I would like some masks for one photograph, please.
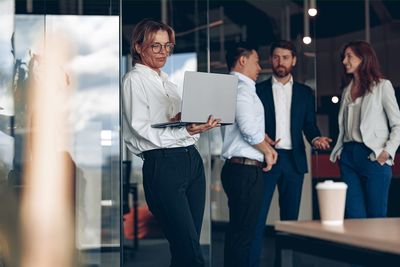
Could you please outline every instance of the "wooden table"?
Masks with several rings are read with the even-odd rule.
[[[276,265],[281,267],[281,254],[282,250],[287,249],[350,263],[355,264],[361,264],[367,266],[400,266],[400,218],[381,218],[379,219],[365,219],[345,220],[343,226],[326,226],[321,224],[320,221],[280,221],[275,223],[276,237]]]

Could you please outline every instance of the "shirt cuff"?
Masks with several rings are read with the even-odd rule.
[[[180,131],[181,129],[184,134],[184,138],[182,139],[193,138],[196,142],[199,139],[200,135],[200,134],[189,135],[191,134],[188,132],[186,127],[182,127],[181,126]]]
[[[311,143],[314,147],[314,143],[319,137],[320,139],[320,136],[316,136],[318,137],[313,138],[311,142]]]
[[[257,136],[244,136],[244,140],[250,144],[251,145],[256,145],[262,143],[265,138],[265,134],[263,134],[265,133],[261,134]]]
[[[175,128],[171,129],[174,137],[179,140],[187,139],[188,138],[192,137],[188,132],[186,128],[187,127],[178,127],[180,128]]]

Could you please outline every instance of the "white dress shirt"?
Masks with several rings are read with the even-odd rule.
[[[275,148],[280,149],[285,149],[289,150],[292,149],[291,132],[290,133],[291,125],[291,108],[293,85],[293,77],[291,76],[290,80],[285,84],[280,83],[273,75],[272,80],[272,87],[274,102],[275,110],[276,132],[276,136],[275,140],[281,139],[279,143],[275,145]]]
[[[362,136],[360,128],[361,120],[361,107],[363,96],[358,98],[354,101],[352,100],[350,90],[349,90],[344,100],[345,101],[344,116],[344,142],[349,142],[353,141],[357,142],[362,143]]]
[[[195,143],[198,139],[199,135],[190,136],[185,127],[174,128],[168,127],[160,129],[152,128],[151,125],[157,123],[167,122],[181,110],[181,97],[176,85],[169,81],[167,74],[160,72],[160,74],[148,67],[137,63],[132,70],[125,75],[123,79],[122,97],[123,107],[123,136],[129,150],[135,154],[139,155],[144,151],[161,148],[168,148],[189,146]]]
[[[264,110],[262,103],[256,93],[255,82],[247,76],[237,72],[231,72],[231,74],[235,75],[239,78],[238,87],[237,104],[236,108],[235,121],[234,125],[225,126],[224,140],[222,150],[222,157],[225,159],[229,159],[233,157],[244,157],[262,162],[264,161],[264,155],[258,150],[251,145],[260,144],[265,138],[265,133]]]

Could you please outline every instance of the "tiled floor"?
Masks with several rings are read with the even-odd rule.
[[[140,240],[140,245],[138,250],[132,253],[126,253],[126,255],[124,267],[168,267],[169,259],[169,251],[167,242],[165,240],[155,239],[150,239],[146,240]],[[290,266],[297,267],[349,267],[349,265],[299,253],[293,253],[293,264]],[[223,231],[219,230],[217,231],[213,231],[212,236],[212,247],[211,251],[212,259],[212,263],[211,267],[223,267],[223,250],[224,236]],[[274,260],[274,239],[273,234],[265,235],[260,267],[272,267]]]

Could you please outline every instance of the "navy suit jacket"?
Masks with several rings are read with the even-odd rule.
[[[303,134],[310,143],[316,137],[320,136],[320,132],[316,124],[315,103],[315,98],[312,89],[306,85],[295,82],[293,84],[290,123],[292,147],[296,169],[301,173],[305,173],[308,171]],[[256,85],[256,90],[258,95],[264,106],[265,120],[265,130],[269,137],[274,140],[276,139],[275,105],[274,104],[272,88],[272,78]]]

